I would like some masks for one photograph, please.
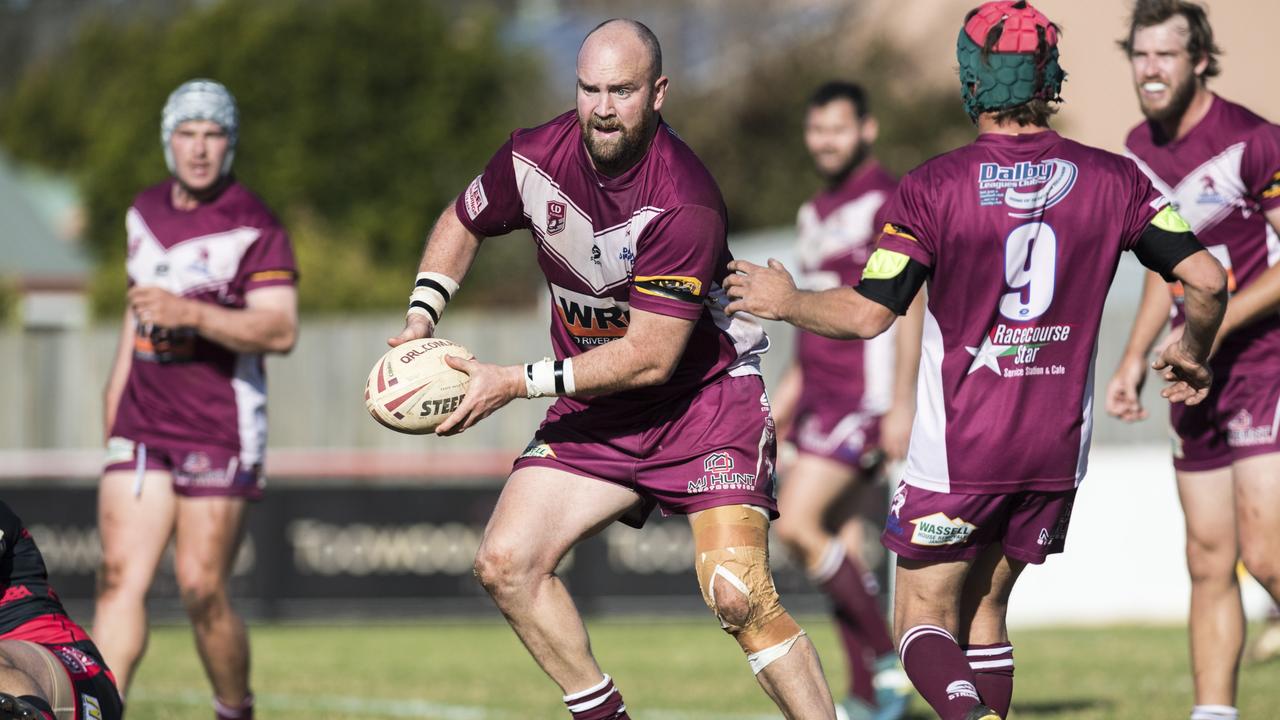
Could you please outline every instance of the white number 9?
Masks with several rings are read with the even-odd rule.
[[[1014,321],[1027,321],[1039,317],[1050,307],[1054,293],[1056,262],[1056,234],[1050,226],[1041,222],[1034,222],[1017,227],[1007,237],[1005,245],[1005,278],[1007,287],[1013,291],[1002,295],[999,308],[1002,315]]]

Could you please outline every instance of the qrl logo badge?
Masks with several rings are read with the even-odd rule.
[[[551,235],[559,233],[565,228],[566,222],[566,204],[556,201],[548,201],[547,206],[546,234]]]

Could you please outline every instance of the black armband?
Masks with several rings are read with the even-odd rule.
[[[886,307],[899,316],[905,315],[911,303],[931,273],[931,268],[902,254],[878,248],[870,260],[859,283],[853,289],[868,299]]]
[[[1158,222],[1158,218],[1147,226],[1133,249],[1134,254],[1145,267],[1160,274],[1166,282],[1175,282],[1176,278],[1172,274],[1173,269],[1186,258],[1205,249],[1188,227],[1184,224],[1180,226],[1172,226],[1166,222]]]

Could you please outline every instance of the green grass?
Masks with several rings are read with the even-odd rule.
[[[504,623],[461,621],[353,626],[260,626],[252,628],[253,684],[259,696],[259,717],[275,720],[408,717],[451,720],[567,719],[557,689],[539,670]],[[1015,700],[1011,720],[1185,719],[1192,703],[1184,629],[1165,627],[1026,630],[1014,634],[1017,662]],[[619,683],[636,720],[761,720],[778,715],[753,680],[738,647],[707,620],[599,620],[589,623],[597,658]],[[206,683],[187,629],[180,627],[157,627],[131,694],[129,720],[171,720],[212,717]],[[1279,664],[1247,666],[1241,680],[1241,716],[1248,718],[1276,717],[1280,702],[1280,684],[1274,682]],[[825,619],[807,618],[805,624],[823,656],[833,689],[843,693],[842,667],[836,639]],[[932,718],[924,702],[915,700],[912,719]]]

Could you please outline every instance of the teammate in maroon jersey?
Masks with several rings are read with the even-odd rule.
[[[774,413],[781,432],[790,434],[797,458],[783,469],[778,500],[782,515],[774,527],[778,536],[800,560],[810,576],[832,599],[849,675],[849,696],[841,703],[849,719],[895,720],[905,711],[911,688],[901,670],[879,601],[879,582],[861,563],[863,524],[859,511],[868,505],[867,489],[883,477],[881,459],[904,457],[914,409],[915,367],[919,358],[919,325],[923,304],[917,301],[909,315],[916,332],[891,332],[864,343],[834,340],[803,331],[798,333],[796,359],[774,394]],[[870,154],[878,129],[864,90],[855,84],[833,80],[817,89],[808,103],[804,128],[805,144],[826,186],[800,208],[798,219],[799,284],[808,291],[856,284],[884,221],[879,214],[897,183]]]
[[[696,568],[704,600],[743,649],[759,683],[789,718],[834,718],[835,710],[813,645],[779,602],[768,565],[767,529],[777,510],[773,497],[774,429],[757,362],[768,341],[755,321],[727,318],[721,281],[727,273],[726,212],[718,188],[706,168],[659,116],[668,89],[658,42],[649,29],[633,20],[610,20],[588,34],[577,62],[577,108],[537,128],[516,131],[456,202],[440,216],[427,243],[405,328],[390,344],[430,335],[476,254],[482,239],[523,228],[531,231],[552,298],[551,338],[557,359],[505,367],[472,361],[450,362],[471,377],[466,399],[438,430],[443,436],[463,431],[515,398],[559,395],[503,489],[476,558],[476,574],[539,665],[561,687],[568,710],[579,720],[628,717],[620,692],[594,660],[581,619],[554,569],[572,546],[618,519],[638,527],[653,508],[689,516],[694,538]]]
[[[19,517],[6,503],[0,500],[0,587],[4,591],[0,601],[0,720],[120,720],[122,707],[113,676],[92,640],[67,614],[50,584],[41,553]]]
[[[228,601],[227,579],[242,538],[246,501],[260,496],[266,429],[263,353],[290,351],[296,335],[295,263],[287,235],[264,204],[229,174],[239,125],[234,99],[221,84],[194,79],[172,92],[162,112],[161,137],[172,178],[139,194],[127,214],[129,295],[116,360],[106,391],[107,460],[99,491],[99,523],[103,552],[94,627],[97,640],[125,690],[146,645],[145,597],[167,542],[176,533],[175,569],[181,596],[193,624],[199,653],[213,689],[217,717],[240,720],[253,717],[248,675],[249,651],[245,626]]]
[[[1085,474],[1091,429],[1093,360],[1104,299],[1123,251],[1132,250],[1146,266],[1184,282],[1188,331],[1163,351],[1156,365],[1172,383],[1161,393],[1174,402],[1199,403],[1212,380],[1206,361],[1225,303],[1225,273],[1132,161],[1064,139],[1048,128],[1064,75],[1058,63],[1057,27],[1025,1],[986,3],[967,15],[956,46],[966,107],[981,133],[974,143],[931,160],[905,176],[887,211],[884,233],[857,287],[802,293],[776,260],[767,269],[739,261],[730,266],[741,273],[726,280],[734,312],[745,311],[835,337],[873,337],[886,330],[928,280],[918,402],[905,474],[892,503],[882,541],[899,555],[894,620],[901,660],[912,682],[943,720],[998,720],[1007,714],[1013,691],[1013,653],[1005,623],[1008,598],[1022,569],[1063,550],[1075,490]]]
[[[1209,91],[1207,81],[1218,74],[1217,49],[1204,8],[1181,0],[1144,0],[1136,4],[1127,37],[1120,43],[1130,57],[1135,87],[1145,120],[1130,132],[1125,148],[1158,188],[1171,198],[1203,244],[1226,266],[1231,300],[1217,336],[1212,364],[1216,382],[1206,402],[1196,407],[1171,407],[1171,421],[1175,435],[1173,461],[1186,522],[1186,551],[1192,586],[1190,627],[1195,699],[1192,720],[1231,720],[1236,718],[1236,684],[1245,631],[1236,566],[1239,558],[1276,600],[1280,592],[1280,404],[1280,266],[1280,127]],[[1140,399],[1147,354],[1174,310],[1172,338],[1183,332],[1185,309],[1182,289],[1149,274],[1128,346],[1107,393],[1107,411],[1131,422],[1147,416]]]

